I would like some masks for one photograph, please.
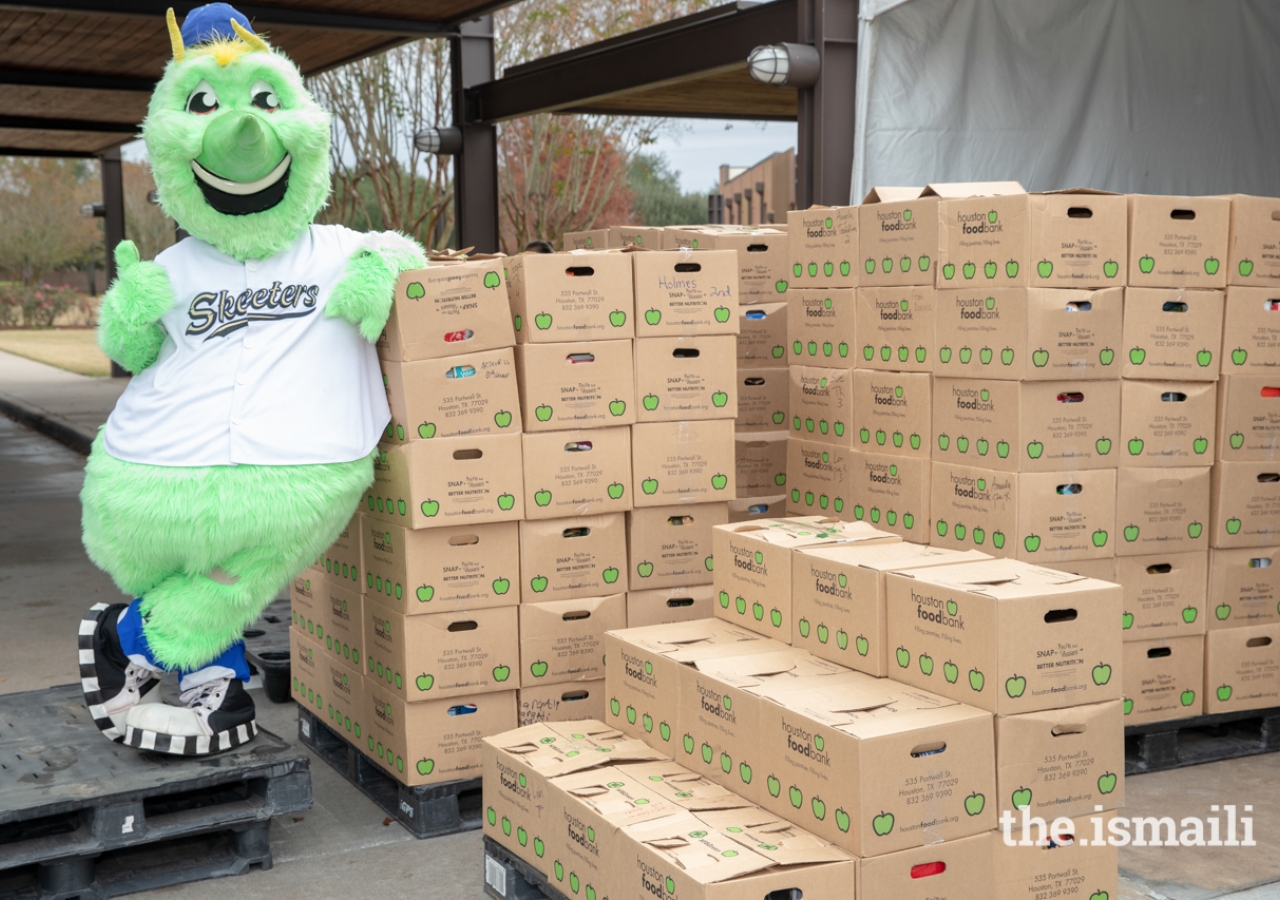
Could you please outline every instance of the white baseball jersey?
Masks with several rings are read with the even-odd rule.
[[[103,441],[109,454],[123,460],[160,466],[289,465],[348,462],[370,454],[390,416],[375,350],[346,319],[324,317],[325,306],[349,259],[361,246],[384,237],[363,235],[340,226],[311,225],[290,247],[268,259],[239,262],[192,236],[158,254],[156,260],[168,273],[177,300],[158,322],[167,333],[156,361],[132,378],[106,423]]]

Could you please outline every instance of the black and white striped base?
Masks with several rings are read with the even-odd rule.
[[[258,732],[255,720],[235,728],[208,736],[187,736],[173,735],[140,729],[128,726],[123,737],[123,743],[137,749],[183,756],[202,756],[233,749],[251,740]]]
[[[79,624],[78,643],[79,668],[82,688],[87,706],[95,724],[104,735],[114,742],[124,741],[124,734],[107,713],[103,705],[104,701],[99,685],[94,642],[103,612],[108,609],[108,604],[98,603],[91,607]]]

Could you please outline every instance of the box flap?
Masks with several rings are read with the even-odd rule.
[[[920,197],[924,189],[920,187],[898,187],[874,186],[862,201],[864,205],[871,204],[907,201]]]
[[[837,563],[852,565],[879,571],[938,566],[982,561],[992,559],[990,555],[978,550],[954,550],[903,541],[870,545],[860,544],[843,544],[805,548],[796,552]]]
[[[681,810],[670,804],[647,784],[630,777],[622,768],[604,767],[590,772],[573,774],[556,779],[555,788],[597,814],[616,827],[673,815]]]
[[[1048,569],[1011,559],[995,559],[952,566],[942,566],[925,569],[897,571],[892,573],[996,599],[1011,599],[1048,594],[1098,589],[1109,586],[1109,583],[1074,574]]]
[[[757,806],[748,806],[723,811],[700,813],[699,818],[730,839],[781,866],[817,864],[850,860],[848,854],[817,836]]]
[[[724,787],[672,761],[663,761],[629,764],[621,769],[673,805],[692,811],[734,809],[750,804],[746,800]]]
[[[712,618],[664,624],[607,632],[626,642],[658,654],[670,654],[684,647],[721,645],[764,640],[761,636],[721,620]]]
[[[796,548],[819,544],[843,543],[896,542],[902,540],[899,536],[879,530],[864,522],[842,522],[836,519],[819,517],[808,518],[764,519],[718,527],[729,529],[732,534],[762,541],[779,547]]]
[[[775,864],[770,859],[731,839],[690,812],[638,824],[627,830],[630,837],[680,868],[686,876],[702,884],[718,883],[770,868]],[[674,887],[669,881],[667,887],[674,893]]]
[[[1051,191],[1032,192],[1037,195],[1056,195],[1067,194],[1090,195],[1121,196],[1117,192],[1113,192],[1104,190],[1089,188],[1075,187],[1077,188],[1062,189]]]
[[[584,720],[580,722],[537,723],[485,738],[486,742],[511,755],[546,777],[551,778],[623,762],[637,762],[663,759],[664,755],[639,740],[627,737],[620,732],[594,720]]]
[[[942,183],[927,185],[920,196],[937,196],[944,199],[963,199],[973,197],[1013,195],[1027,193],[1019,182],[1007,181],[1003,182]]]

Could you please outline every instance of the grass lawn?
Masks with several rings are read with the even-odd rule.
[[[96,330],[89,328],[53,329],[36,330],[24,329],[10,329],[0,330],[0,350],[58,367],[76,373],[92,376],[108,376],[110,372],[110,361],[96,344]]]

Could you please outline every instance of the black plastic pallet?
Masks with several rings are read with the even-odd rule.
[[[1126,773],[1131,775],[1271,752],[1280,751],[1280,707],[1265,709],[1213,714],[1125,727]]]
[[[105,740],[90,717],[79,685],[65,685],[48,690],[0,696],[0,900],[105,897],[245,872],[253,865],[270,868],[269,824],[272,817],[304,811],[313,805],[308,756],[262,728],[253,740],[232,751],[207,757],[183,757],[144,752]]]
[[[290,611],[290,600],[287,593],[275,599],[252,625],[244,631],[246,654],[250,662],[261,672],[265,693],[272,702],[283,703],[290,700],[290,685],[291,655],[289,643]]]
[[[417,838],[424,839],[478,829],[482,826],[483,806],[481,777],[423,786],[407,786],[399,782],[377,763],[303,707],[299,706],[299,740]]]
[[[552,886],[546,876],[486,835],[483,839],[484,853],[484,893],[494,900],[570,900],[567,896]]]

